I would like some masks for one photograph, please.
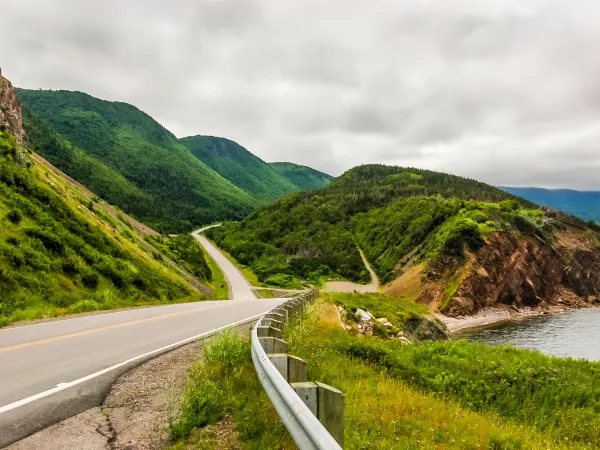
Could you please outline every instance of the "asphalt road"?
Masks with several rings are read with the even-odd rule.
[[[217,263],[224,273],[229,283],[229,289],[231,298],[235,300],[250,299],[255,299],[256,297],[250,286],[236,266],[232,263],[212,244],[203,236],[198,234],[207,229],[221,225],[219,224],[200,229],[194,232],[193,235],[201,244],[209,254]]]
[[[233,300],[178,304],[112,312],[78,318],[61,320],[20,327],[0,329],[0,414],[3,407],[54,388],[61,383],[68,383],[93,374],[135,357],[216,329],[231,324],[265,313],[280,303],[281,299],[257,299],[238,269],[203,237],[196,235],[224,271],[230,283]]]
[[[0,407],[51,389],[59,384],[76,380],[134,357],[241,320],[266,312],[282,301],[275,299],[255,299],[251,300],[214,301],[171,305],[137,309],[51,322],[35,325],[0,330]]]

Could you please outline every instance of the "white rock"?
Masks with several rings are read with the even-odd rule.
[[[388,319],[387,318],[377,318],[376,321],[382,324],[386,324],[384,323],[388,322]]]
[[[383,326],[387,328],[392,328],[393,324],[392,326],[392,323],[388,322],[384,322],[386,323],[383,323]]]
[[[370,320],[373,316],[369,313],[359,308],[358,310],[357,308],[356,314],[360,316],[361,318],[361,320],[366,321]]]

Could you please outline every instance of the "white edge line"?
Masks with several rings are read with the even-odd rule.
[[[175,347],[184,345],[188,343],[216,333],[222,330],[249,322],[262,316],[271,310],[267,311],[239,321],[222,326],[207,332],[202,333],[151,351],[134,357],[112,366],[96,372],[68,383],[64,383],[57,387],[9,404],[0,408],[0,414],[8,412],[12,410],[66,389],[104,374],[135,361],[169,349]]]

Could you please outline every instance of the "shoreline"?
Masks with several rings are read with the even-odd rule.
[[[547,305],[544,307],[524,307],[520,309],[511,309],[508,307],[499,308],[489,307],[483,309],[471,316],[450,317],[436,312],[436,317],[446,325],[449,333],[449,337],[455,336],[465,331],[477,328],[483,328],[507,322],[515,322],[545,315],[551,315],[558,314],[580,309],[593,308],[593,305],[586,304],[586,306],[580,305]]]

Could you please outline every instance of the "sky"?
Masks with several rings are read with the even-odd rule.
[[[582,0],[176,0],[2,0],[0,62],[4,75],[20,88],[80,90],[102,99],[129,102],[146,112],[179,137],[201,134],[231,138],[266,161],[290,161],[311,166],[336,176],[358,164],[377,163],[424,168],[466,176],[497,185],[600,189],[600,1]]]

